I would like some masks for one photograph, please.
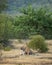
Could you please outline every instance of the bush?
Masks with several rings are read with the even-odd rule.
[[[0,43],[0,49],[3,49],[3,43]]]
[[[47,44],[45,42],[45,38],[43,36],[39,35],[35,35],[35,37],[34,35],[28,45],[29,48],[35,49],[40,52],[47,52],[48,51]]]
[[[10,51],[11,49],[11,47],[9,46],[5,47],[4,46],[4,51]]]

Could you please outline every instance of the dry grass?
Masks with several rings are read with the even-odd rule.
[[[20,47],[25,45],[24,43],[26,43],[25,41],[24,43],[21,44],[21,43],[19,44],[19,42],[18,43],[16,42],[13,43],[14,46],[16,46],[16,49],[12,49],[11,51],[2,51],[3,54],[3,57],[8,57],[8,58],[3,58],[3,61],[0,61],[1,63],[5,63],[3,65],[17,65],[20,64],[20,63],[24,65],[52,65],[52,40],[46,40],[47,43],[48,43],[48,48],[49,48],[49,50],[48,53],[35,53],[35,55],[22,55],[22,56],[20,54],[22,52],[22,50],[20,50]],[[2,64],[0,64],[0,65],[2,65]],[[27,41],[28,42],[28,41]]]

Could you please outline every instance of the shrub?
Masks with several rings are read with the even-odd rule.
[[[11,49],[11,47],[9,46],[5,47],[4,46],[4,51],[10,51]]]
[[[0,43],[0,50],[3,49],[3,43]]]
[[[39,35],[35,35],[35,37],[34,35],[28,45],[29,48],[35,49],[40,52],[47,52],[48,50],[47,44],[45,42],[45,38],[43,36]]]

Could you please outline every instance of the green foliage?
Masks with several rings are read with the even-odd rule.
[[[48,51],[47,44],[46,45],[45,40],[43,36],[40,35],[37,35],[33,36],[33,37],[27,46],[30,48],[38,50],[40,52],[47,52]]]
[[[3,43],[0,43],[0,50],[3,49]]]
[[[22,14],[22,15],[14,17],[8,16],[4,14],[0,14],[0,43],[2,43],[3,41],[4,45],[7,45],[8,43],[8,39],[14,39],[12,38],[16,39],[14,38],[21,39],[26,39],[33,35],[41,34],[42,35],[47,39],[52,39],[52,13],[46,9],[45,8],[41,8],[35,9],[31,6],[26,7],[28,8],[23,8],[22,12],[21,10]]]
[[[2,49],[5,51],[10,51],[11,49],[11,47],[9,46],[5,47]]]
[[[13,28],[12,22],[10,18],[11,17],[6,16],[8,15],[0,14],[0,43],[4,43],[2,45],[4,46],[8,45],[8,39],[11,38],[12,38],[12,34]]]
[[[4,46],[4,43],[0,43],[0,50],[9,51],[12,49],[10,46]],[[5,45],[6,45],[6,44],[5,43]]]
[[[0,0],[0,13],[4,10],[6,9],[7,5],[7,0]]]
[[[30,6],[26,8],[23,8],[21,12],[24,14],[20,15],[22,16],[16,17],[15,21],[14,26],[16,26],[15,30],[18,31],[15,33],[19,34],[20,39],[21,37],[23,38],[30,37],[28,36],[39,34],[43,35],[45,38],[50,39],[52,38],[52,13],[48,11],[48,9],[43,8],[35,9],[31,6]],[[18,35],[17,34],[17,36],[18,36]],[[23,37],[23,36],[24,36],[25,37]]]

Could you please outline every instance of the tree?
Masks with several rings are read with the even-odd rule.
[[[35,9],[31,6],[26,7],[28,8],[23,8],[21,11],[22,15],[18,17],[16,17],[16,20],[14,26],[18,27],[15,29],[18,30],[16,29],[20,30],[20,31],[16,33],[21,35],[20,36],[23,34],[19,33],[22,32],[21,29],[22,27],[22,29],[25,33],[22,35],[26,34],[26,32],[28,36],[33,35],[40,34],[44,36],[45,38],[50,39],[52,38],[52,13],[50,12],[48,12],[50,11],[46,9],[41,7],[42,8]],[[25,29],[25,30],[24,31],[24,29]],[[19,35],[17,35],[17,36],[18,36]]]
[[[0,42],[3,46],[7,46],[8,44],[8,39],[13,37],[13,27],[14,27],[12,23],[12,19],[11,21],[12,18],[7,16],[7,15],[2,14],[4,15],[0,14]]]
[[[0,13],[4,10],[6,9],[7,5],[7,0],[0,0]]]

